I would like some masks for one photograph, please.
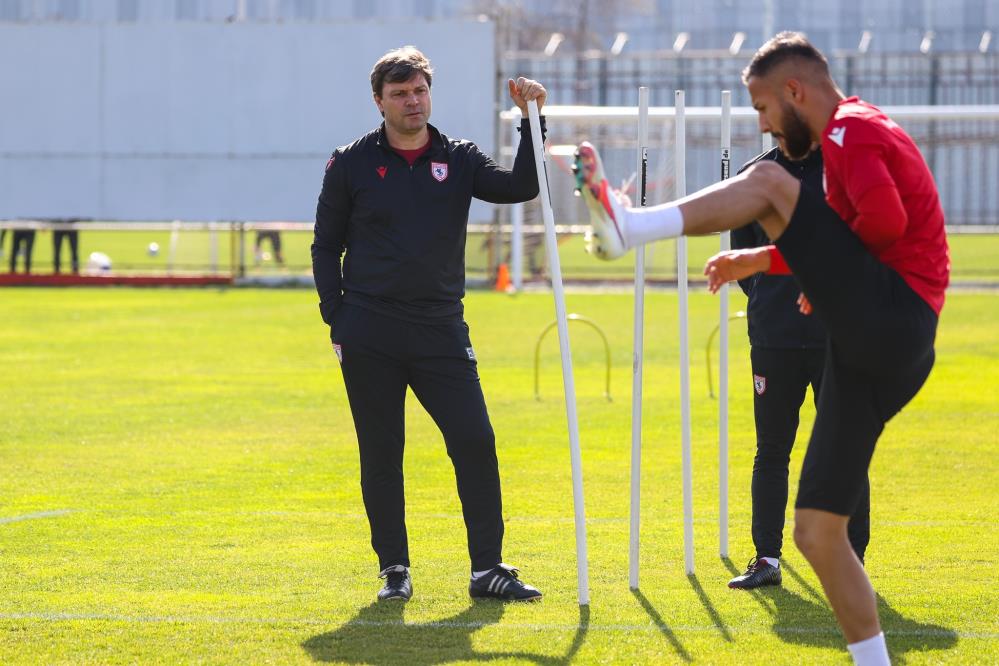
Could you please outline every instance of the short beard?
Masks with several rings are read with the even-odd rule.
[[[782,135],[784,139],[785,152],[791,160],[800,160],[806,157],[811,149],[812,143],[811,134],[809,128],[793,106],[787,103],[782,103]]]

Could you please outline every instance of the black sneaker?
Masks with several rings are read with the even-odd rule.
[[[408,569],[400,565],[396,565],[385,568],[379,575],[379,578],[385,579],[385,583],[382,589],[378,593],[378,601],[391,600],[397,600],[408,601],[412,595],[412,582]]]
[[[469,583],[469,593],[472,598],[491,598],[515,601],[533,601],[541,599],[542,593],[532,586],[522,583],[518,578],[518,569],[509,565],[501,563],[485,574]]]
[[[745,573],[730,580],[728,586],[734,589],[753,589],[764,586],[773,585],[777,586],[781,585],[782,579],[780,568],[773,566],[764,560],[754,556],[750,561]]]

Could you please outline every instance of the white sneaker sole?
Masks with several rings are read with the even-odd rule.
[[[584,142],[577,148],[573,169],[576,175],[577,191],[584,199],[590,214],[590,231],[587,235],[587,252],[605,260],[617,259],[627,252],[622,226],[623,222],[623,210],[617,198],[617,193],[613,191],[606,179],[598,152],[590,143]]]

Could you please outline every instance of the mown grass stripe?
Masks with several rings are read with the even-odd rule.
[[[334,620],[318,618],[279,618],[212,616],[140,616],[94,613],[60,613],[31,612],[27,613],[0,613],[0,621],[26,620],[52,622],[75,621],[103,621],[142,624],[147,623],[289,625],[316,625],[372,627],[400,627],[410,629],[480,629],[492,626],[529,631],[576,631],[580,629],[611,632],[657,632],[667,629],[674,632],[697,633],[710,633],[718,631],[716,625],[674,626],[660,623],[640,624],[556,623],[460,622],[448,621],[409,622],[402,620],[353,620],[338,624]],[[899,630],[885,629],[885,635],[919,637],[950,637],[994,640],[999,638],[999,632],[979,632],[936,630]],[[780,627],[780,633],[803,635],[840,635],[839,629],[833,625],[819,626]],[[730,632],[744,634],[770,633],[770,629],[758,624],[727,628]]]

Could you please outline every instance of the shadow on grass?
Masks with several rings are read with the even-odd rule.
[[[781,568],[807,593],[808,599],[783,587],[769,587],[746,591],[756,599],[772,618],[774,633],[784,642],[810,646],[845,649],[845,643],[834,616],[823,594],[802,577],[790,564],[782,561]],[[952,629],[907,618],[890,606],[881,595],[876,595],[880,621],[886,636],[889,651],[893,664],[904,664],[907,653],[953,649],[957,644],[959,635]],[[734,575],[739,573],[731,563],[726,560],[726,565]]]
[[[589,626],[589,607],[580,607],[578,624],[571,644],[564,655],[554,656],[517,651],[478,652],[472,646],[472,636],[476,631],[499,622],[505,609],[503,602],[479,601],[453,617],[422,623],[406,623],[403,619],[404,604],[375,602],[360,610],[356,616],[335,630],[314,636],[302,643],[302,647],[315,661],[406,666],[425,666],[456,661],[489,661],[501,659],[520,659],[544,666],[562,666],[571,662],[581,647]],[[515,641],[519,632],[510,632],[511,641]]]
[[[663,635],[670,643],[677,654],[681,659],[687,662],[692,662],[693,659],[686,649],[666,623],[658,611],[645,596],[640,590],[633,589],[632,593]]]
[[[726,642],[733,642],[733,639],[728,628],[708,597],[695,574],[688,574],[687,578],[709,615],[712,621]]]

